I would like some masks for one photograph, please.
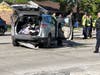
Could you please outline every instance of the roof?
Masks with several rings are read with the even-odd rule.
[[[8,6],[10,5],[6,2],[4,1],[0,3],[0,5],[4,5]]]
[[[58,2],[48,1],[38,1],[40,2],[36,1],[34,2],[38,4],[41,6],[50,11],[59,11],[60,6]]]
[[[35,2],[37,4],[50,12],[55,12],[59,11],[60,6],[59,2],[47,1],[35,1],[33,0],[33,2]],[[14,4],[6,1],[4,3],[8,4],[9,5],[10,5]]]
[[[3,1],[3,2],[0,3],[0,11],[5,11],[3,10],[8,11],[12,11],[12,9],[9,4]]]

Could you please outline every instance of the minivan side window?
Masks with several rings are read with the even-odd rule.
[[[49,16],[43,16],[42,18],[44,22],[50,23],[51,21],[51,17]]]

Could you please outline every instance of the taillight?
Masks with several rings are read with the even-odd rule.
[[[43,28],[46,28],[47,26],[47,24],[41,24],[42,29]]]

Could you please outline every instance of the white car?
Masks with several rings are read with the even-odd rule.
[[[34,9],[27,7],[26,8],[20,7],[21,8],[16,8],[16,9],[13,15],[12,16],[11,21],[12,19],[12,26],[11,24],[12,28],[11,27],[12,33],[11,32],[12,37],[12,42],[13,46],[18,46],[20,41],[23,42],[27,42],[31,43],[35,45],[39,45],[39,46],[41,45],[46,47],[50,47],[51,46],[51,42],[54,40],[57,40],[59,43],[59,40],[62,41],[62,39],[61,35],[63,35],[64,35],[64,29],[66,28],[62,28],[61,32],[60,30],[59,32],[59,26],[58,28],[57,22],[54,18],[53,16],[45,14],[40,14],[39,10]],[[69,38],[70,35],[71,27],[69,27],[71,26],[67,27],[69,35],[68,33],[68,37],[65,37],[63,36],[63,38]],[[60,31],[62,34],[58,34]]]
[[[16,14],[13,14],[12,19],[12,43],[14,46],[18,46],[19,44],[18,42],[20,41],[25,42],[29,42],[35,45],[40,44],[38,45],[42,44],[43,46],[43,44],[47,46],[48,47],[50,47],[51,40],[56,39],[57,37],[57,33],[56,35],[57,31],[56,29],[57,27],[57,23],[55,19],[50,15],[42,14],[41,16],[40,13],[32,10],[31,11],[27,10],[29,11],[19,11],[19,10],[14,13]]]

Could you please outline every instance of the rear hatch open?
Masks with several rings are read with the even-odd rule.
[[[15,33],[19,35],[19,36],[22,35],[34,35],[32,36],[37,35],[38,35],[39,31],[39,26],[40,28],[39,23],[39,18],[40,12],[38,8],[33,8],[27,5],[16,5],[12,6],[14,9],[15,10],[13,16],[12,15],[13,19],[12,17],[13,21],[12,19],[15,30]]]
[[[19,18],[15,26],[17,34],[21,35],[19,34],[24,35],[31,35],[35,36],[39,34],[40,26],[39,19],[38,21],[39,16],[37,15],[31,15],[27,14],[29,15],[24,15],[20,17]]]

